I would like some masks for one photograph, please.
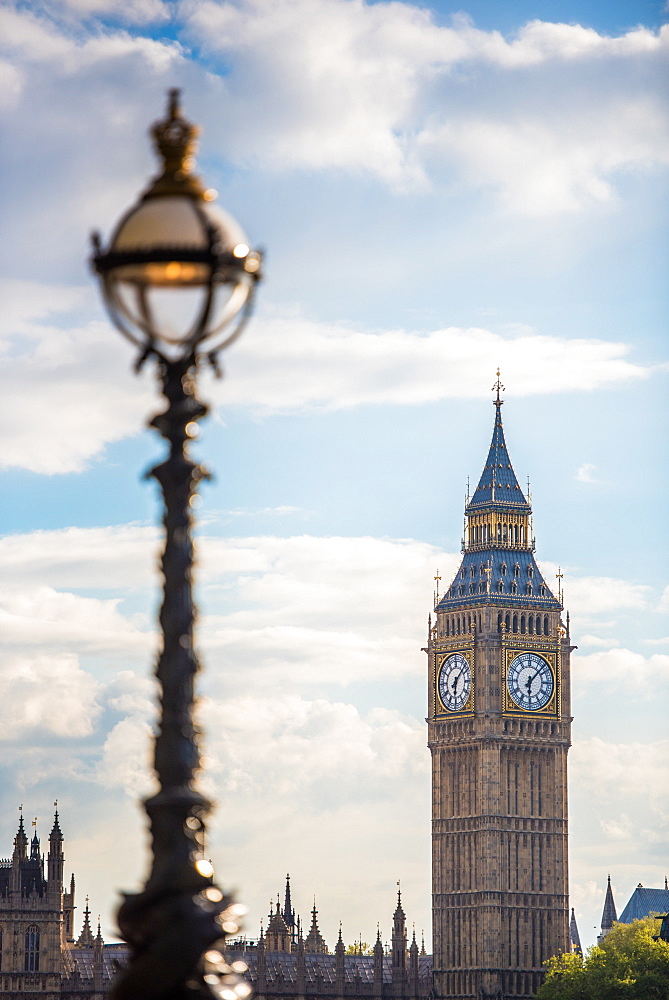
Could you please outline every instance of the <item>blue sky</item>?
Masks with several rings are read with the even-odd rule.
[[[208,736],[207,787],[220,804],[211,824],[211,851],[221,882],[238,887],[252,936],[287,870],[293,874],[297,908],[306,916],[315,892],[325,937],[332,945],[341,918],[346,940],[389,933],[395,883],[401,878],[408,917],[429,938],[429,761],[425,745],[424,634],[437,568],[446,584],[458,565],[465,486],[480,475],[492,429],[491,387],[501,366],[507,440],[518,479],[531,481],[539,562],[549,583],[560,566],[577,652],[573,661],[574,744],[571,754],[571,893],[584,943],[593,942],[609,871],[621,908],[638,882],[660,886],[667,870],[666,696],[669,679],[666,556],[666,285],[664,274],[667,190],[666,11],[661,3],[384,4],[342,0],[254,1],[62,0],[0,7],[0,107],[6,136],[3,158],[2,328],[0,610],[6,654],[0,669],[4,851],[9,852],[20,801],[46,834],[53,798],[60,801],[68,863],[111,936],[115,893],[136,884],[145,870],[142,820],[134,801],[151,786],[146,766],[152,710],[150,665],[155,645],[157,496],[141,475],[161,453],[161,442],[143,427],[158,405],[152,372],[132,375],[130,350],[109,327],[86,263],[90,230],[107,232],[155,170],[146,129],[163,111],[167,87],[182,86],[186,114],[204,127],[198,169],[268,258],[254,323],[224,360],[225,379],[202,378],[201,395],[213,404],[196,451],[217,476],[206,488],[199,532],[203,720]]]

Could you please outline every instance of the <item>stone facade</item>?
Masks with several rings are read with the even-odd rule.
[[[393,917],[393,927],[390,947],[385,949],[378,932],[372,955],[359,953],[347,954],[341,933],[331,954],[319,930],[315,902],[311,916],[311,926],[307,936],[303,938],[302,925],[291,906],[290,881],[287,877],[284,906],[277,897],[276,907],[271,904],[266,932],[262,930],[257,941],[248,942],[242,939],[229,943],[228,961],[245,963],[256,1000],[284,1000],[288,997],[303,1000],[381,1000],[388,997],[397,1000],[427,1000],[432,994],[432,959],[425,952],[424,945],[419,949],[414,932],[410,945],[407,939],[406,918],[399,893]]]
[[[570,743],[570,660],[569,617],[563,624],[561,593],[556,599],[535,563],[530,504],[516,480],[504,440],[498,382],[493,439],[482,476],[465,509],[467,521],[461,566],[444,596],[437,596],[428,628],[428,744],[432,757],[433,957],[407,941],[406,920],[398,891],[390,948],[385,949],[378,935],[372,954],[346,954],[341,934],[331,954],[318,926],[315,903],[306,937],[292,906],[288,879],[283,909],[278,898],[257,941],[232,941],[229,962],[244,964],[258,1000],[386,1000],[426,1000],[431,997],[459,1000],[529,1000],[541,984],[544,962],[552,955],[580,946],[575,920],[569,928],[567,853],[567,754]],[[74,939],[75,878],[65,892],[63,841],[57,811],[50,836],[46,875],[36,831],[29,846],[21,817],[12,857],[0,862],[0,991],[11,1000],[25,1000],[37,991],[47,1000],[103,1000],[116,968],[126,960],[125,945],[105,945],[99,930],[94,937],[87,906],[80,938]]]
[[[101,1000],[108,991],[117,959],[123,961],[125,946],[104,944],[99,925],[94,937],[90,924],[90,911],[87,903],[84,918],[84,925],[78,939],[74,939],[75,881],[72,875],[68,891],[64,891],[64,868],[63,837],[56,811],[50,836],[46,868],[36,830],[29,844],[22,813],[11,858],[0,860],[0,991],[6,1000],[27,1000],[38,992],[44,1000]]]
[[[434,989],[437,997],[479,1000],[486,997],[513,1000],[532,997],[542,981],[542,963],[553,954],[569,950],[567,843],[567,753],[570,743],[569,634],[561,619],[562,605],[546,584],[534,559],[530,504],[518,485],[505,445],[498,385],[492,444],[479,485],[467,502],[462,564],[444,596],[435,598],[435,620],[430,619],[428,639],[428,741],[432,756],[432,802]]]

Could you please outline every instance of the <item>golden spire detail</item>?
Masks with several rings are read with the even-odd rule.
[[[205,191],[199,179],[191,172],[195,165],[194,155],[197,148],[197,139],[201,129],[184,118],[181,111],[179,88],[171,88],[168,93],[168,107],[166,117],[153,123],[150,132],[157,152],[163,162],[163,172],[151,185],[145,193],[144,198],[159,196],[180,194],[211,201],[215,195]]]

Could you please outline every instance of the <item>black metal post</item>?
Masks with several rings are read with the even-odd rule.
[[[148,880],[141,894],[125,895],[118,917],[120,932],[131,947],[130,966],[119,975],[112,992],[112,1000],[178,1000],[217,996],[234,988],[235,977],[217,947],[235,918],[228,909],[231,901],[213,884],[211,866],[204,856],[205,821],[211,803],[194,788],[200,764],[197,729],[193,719],[195,677],[199,669],[193,638],[196,613],[192,592],[193,548],[191,532],[193,501],[198,484],[208,474],[188,457],[188,443],[197,434],[197,422],[208,410],[195,396],[196,358],[191,356],[174,361],[158,360],[168,407],[150,422],[170,444],[169,458],[148,473],[159,481],[164,500],[165,547],[162,559],[164,598],[160,614],[163,644],[156,671],[160,687],[160,719],[155,745],[155,768],[160,790],[145,802],[152,835],[153,861]]]

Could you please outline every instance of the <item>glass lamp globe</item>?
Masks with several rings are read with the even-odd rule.
[[[106,306],[116,327],[137,346],[164,355],[193,352],[202,341],[209,341],[209,352],[219,350],[238,335],[250,308],[255,284],[260,276],[261,253],[251,250],[243,230],[233,218],[213,203],[217,192],[205,189],[193,173],[195,142],[199,130],[181,116],[178,91],[171,90],[167,118],[154,124],[152,134],[158,151],[163,160],[163,172],[118,223],[107,250],[102,249],[98,236],[94,236],[93,266],[100,277]],[[236,328],[230,333],[231,323],[242,314]]]

